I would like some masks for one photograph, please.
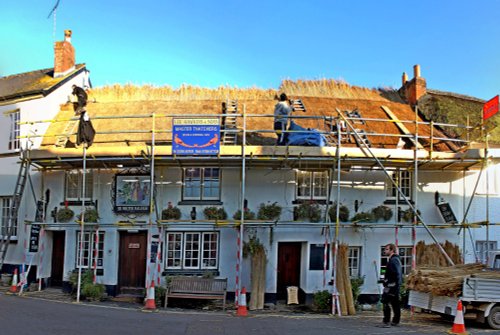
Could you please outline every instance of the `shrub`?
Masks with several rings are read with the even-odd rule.
[[[255,218],[255,213],[247,209],[245,209],[244,212],[244,220],[254,220]],[[233,218],[235,220],[241,220],[241,212],[242,211],[238,210],[234,213]]]
[[[318,291],[313,294],[313,309],[319,312],[327,312],[330,310],[331,302],[331,294],[326,290],[322,290],[324,291]]]
[[[227,219],[227,214],[224,208],[212,207],[206,207],[204,210],[204,214],[206,219],[209,220],[223,220]]]
[[[375,220],[383,219],[383,220],[387,221],[391,219],[393,215],[393,213],[392,209],[386,206],[382,205],[379,206],[372,209],[372,213]]]
[[[155,286],[155,302],[156,306],[163,306],[164,301],[166,293],[166,288],[162,286]]]
[[[352,292],[353,296],[353,300],[356,306],[358,305],[358,304],[357,300],[361,291],[361,287],[364,283],[364,276],[360,276],[358,277],[354,277],[350,279]]]
[[[311,202],[305,202],[294,208],[294,213],[297,220],[306,220],[312,222],[319,222],[321,219],[321,208],[319,204]]]
[[[64,223],[68,222],[73,218],[74,214],[73,210],[72,210],[68,208],[62,208],[57,211],[57,221],[60,222]]]
[[[374,220],[372,213],[368,212],[358,212],[360,213],[356,213],[351,219],[352,222],[361,222],[359,221],[368,222],[373,222]]]
[[[349,221],[349,209],[344,205],[340,205],[339,208],[339,220],[344,222]],[[331,222],[335,222],[336,221],[337,209],[337,205],[335,202],[329,209],[329,214]]]
[[[282,209],[282,207],[275,202],[274,203],[270,203],[266,204],[262,203],[260,204],[258,212],[257,217],[260,220],[268,220],[275,221],[279,220],[281,215]]]
[[[105,290],[105,286],[102,284],[85,283],[82,286],[81,294],[88,300],[93,301],[98,301],[102,299],[104,295]]]
[[[170,202],[169,201],[168,207],[163,210],[162,213],[162,220],[179,220],[181,216],[181,212],[179,208],[175,206],[172,206]]]

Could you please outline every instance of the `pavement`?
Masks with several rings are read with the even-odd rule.
[[[368,311],[359,311],[357,315],[340,317],[324,313],[318,313],[303,305],[287,305],[283,303],[274,304],[268,304],[264,310],[256,311],[249,311],[249,318],[267,320],[274,318],[302,320],[316,319],[318,323],[333,320],[345,326],[352,324],[358,324],[362,327],[367,327],[371,334],[372,329],[381,323],[382,312],[374,310]],[[141,311],[155,314],[182,315],[197,315],[201,317],[234,317],[236,313],[234,305],[228,302],[226,311],[222,310],[221,302],[207,303],[197,301],[177,299],[186,303],[174,305],[165,309],[160,307],[152,311],[143,309],[143,304],[133,299],[119,299],[109,298],[102,301],[81,301],[78,305],[97,308],[120,309],[131,311]],[[430,334],[445,332],[451,328],[452,322],[444,319],[435,314],[423,313],[416,313],[412,314],[407,310],[402,310],[402,323],[396,333],[401,334],[405,333]],[[43,290],[26,291],[21,294],[23,298],[33,299],[50,302],[58,302],[64,304],[75,304],[75,298],[69,294],[63,293],[60,288],[48,288]],[[466,322],[468,332],[474,334],[493,334],[498,332],[470,320]],[[0,287],[0,295],[13,296],[9,291],[9,287]],[[393,335],[396,328],[392,328]],[[337,331],[340,326],[336,326]],[[381,330],[381,334],[386,332]]]

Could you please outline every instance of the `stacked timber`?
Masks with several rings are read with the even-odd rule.
[[[340,308],[342,315],[355,315],[356,313],[351,284],[350,279],[348,263],[348,244],[340,244],[337,257],[337,265],[336,272],[337,288],[339,296]]]
[[[481,264],[467,264],[463,265],[459,265],[446,267],[431,267],[427,266],[418,268],[412,271],[407,278],[406,284],[408,289],[417,291],[430,293],[441,296],[457,297],[462,294],[462,287],[464,278],[468,276],[481,276],[482,274],[488,272],[483,272],[485,266]],[[498,274],[498,278],[500,279],[500,274]]]

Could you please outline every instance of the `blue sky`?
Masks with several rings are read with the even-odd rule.
[[[369,87],[400,87],[403,70],[412,78],[412,66],[418,63],[429,88],[461,93],[487,100],[500,92],[500,1],[425,0],[415,1],[390,0],[368,1],[277,1],[203,0],[165,1],[61,0],[57,12],[56,40],[63,40],[63,29],[72,29],[77,62],[86,63],[94,86],[118,83],[169,85],[177,87],[183,83],[208,87],[224,86],[277,88],[282,79],[308,79],[327,78],[342,79],[353,85]],[[0,9],[0,76],[30,71],[53,66],[53,18],[46,19],[56,0],[4,0]]]

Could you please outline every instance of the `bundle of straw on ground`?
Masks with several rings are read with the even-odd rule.
[[[337,283],[337,288],[339,296],[340,308],[342,315],[355,315],[356,313],[353,297],[349,273],[348,260],[348,244],[340,244],[338,250],[336,275]]]
[[[407,279],[407,288],[413,290],[431,293],[435,295],[454,297],[456,297],[462,294],[462,287],[464,278],[471,275],[480,275],[484,269],[484,265],[480,264],[467,264],[447,267],[420,267],[415,270],[413,270]]]

